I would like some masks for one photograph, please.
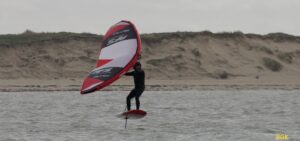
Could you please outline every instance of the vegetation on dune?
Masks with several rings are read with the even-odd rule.
[[[141,34],[142,41],[147,44],[159,43],[165,40],[174,39],[178,39],[181,43],[187,39],[194,38],[198,36],[208,36],[218,38],[243,38],[245,37],[250,38],[254,38],[269,39],[277,41],[281,41],[290,40],[300,42],[300,37],[286,34],[282,33],[273,33],[265,35],[251,34],[245,34],[240,31],[232,32],[213,33],[209,31],[204,31],[200,32],[177,32],[159,33]],[[25,44],[38,43],[46,41],[60,41],[60,42],[72,40],[84,40],[101,41],[103,35],[99,35],[88,33],[79,33],[63,32],[53,33],[49,32],[37,33],[27,29],[24,33],[20,34],[12,34],[0,35],[0,45],[5,46],[9,46],[19,44]]]
[[[160,66],[164,66],[166,64],[171,64],[175,65],[177,64],[173,64],[177,62],[174,60],[179,59],[181,60],[183,56],[179,54],[177,55],[170,55],[163,58],[155,59],[153,59],[149,60],[145,63],[150,64],[157,67]]]
[[[263,46],[259,46],[255,47],[256,52],[257,51],[261,51],[266,53],[270,55],[273,55],[274,54],[272,50],[267,47]]]
[[[270,33],[264,36],[268,38],[268,39],[272,39],[272,40],[280,42],[281,41],[295,41],[300,42],[300,40],[299,36],[295,36],[283,33],[277,32],[279,33]]]
[[[245,37],[245,34],[243,32],[239,31],[234,31],[236,32],[224,32],[212,34],[213,37],[220,38],[241,38]]]
[[[255,67],[259,70],[264,70],[263,67],[259,66],[257,66]]]
[[[263,63],[265,67],[275,72],[280,71],[282,68],[282,66],[279,62],[275,60],[270,58],[264,57],[263,59]]]
[[[197,37],[195,36],[205,33],[203,32],[167,32],[165,33],[156,33],[146,34],[142,34],[141,37],[142,41],[149,44],[154,43],[159,43],[163,41],[163,40],[174,39],[174,38],[176,39],[180,39],[182,41],[186,40],[184,39],[192,38]]]
[[[191,49],[192,54],[196,57],[199,57],[199,59],[202,55],[199,50],[200,49],[193,49],[192,51]]]
[[[244,35],[243,33],[239,31],[233,32],[211,33],[213,32],[209,31],[205,30],[207,31],[197,32],[174,32],[158,33],[142,34],[141,36],[142,40],[146,43],[159,43],[167,39],[180,39],[180,42],[185,41],[183,40],[194,38],[197,36],[209,36],[217,38],[237,38],[244,37]]]
[[[300,42],[300,40],[299,36],[295,36],[283,33],[270,33],[266,35],[252,34],[245,34],[247,38],[252,38],[261,39],[265,40],[266,39],[272,40],[276,42],[288,41],[299,42]]]
[[[293,60],[292,53],[279,53],[277,56],[280,60],[288,63],[292,63],[292,58]]]
[[[272,50],[269,48],[265,46],[261,45],[248,45],[247,48],[249,50],[259,51],[260,53],[260,51],[266,53],[270,55],[273,55],[274,54]]]
[[[214,74],[213,74],[216,79],[227,79],[229,75],[228,72],[227,72],[223,70],[215,70]]]
[[[259,46],[257,49],[260,51],[262,51],[270,55],[273,55],[273,51],[270,49],[264,46]]]
[[[20,44],[27,44],[38,43],[48,41],[58,41],[62,42],[72,40],[86,39],[95,40],[99,40],[101,39],[101,35],[97,35],[88,33],[72,33],[68,32],[50,33],[36,33],[32,31],[28,30],[27,29],[24,33],[20,34],[12,34],[0,35],[0,45],[4,46],[8,46]]]

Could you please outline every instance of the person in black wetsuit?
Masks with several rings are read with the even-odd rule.
[[[134,66],[134,71],[126,73],[125,75],[129,76],[133,76],[134,77],[134,81],[135,87],[129,94],[127,97],[127,110],[129,111],[131,108],[131,104],[130,100],[134,97],[135,97],[136,103],[136,109],[139,109],[140,105],[139,97],[140,97],[143,92],[145,88],[145,73],[141,66],[141,63],[137,62]]]

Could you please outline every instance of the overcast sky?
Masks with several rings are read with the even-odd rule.
[[[272,32],[282,32],[296,35],[300,35],[300,0],[0,0],[0,34],[19,33],[23,32],[28,29],[38,32],[58,32],[62,31],[75,32],[87,32],[99,34],[105,34],[106,30],[113,24],[123,19],[129,20],[135,23],[138,29],[142,33],[165,32],[188,31],[198,31],[209,30],[214,32],[233,31],[241,31],[247,33],[255,33],[264,34]]]

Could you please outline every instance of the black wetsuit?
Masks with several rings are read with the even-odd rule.
[[[131,100],[134,96],[136,100],[136,109],[139,109],[140,105],[139,97],[140,97],[143,92],[145,88],[145,72],[142,70],[139,71],[135,70],[136,71],[126,73],[125,75],[129,76],[133,76],[134,78],[135,88],[131,91],[127,97],[127,109],[129,112],[131,105],[130,99]]]

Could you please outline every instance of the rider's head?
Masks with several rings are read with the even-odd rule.
[[[136,62],[135,66],[134,64],[134,69],[136,70],[140,70],[141,68],[141,63],[140,62]]]

